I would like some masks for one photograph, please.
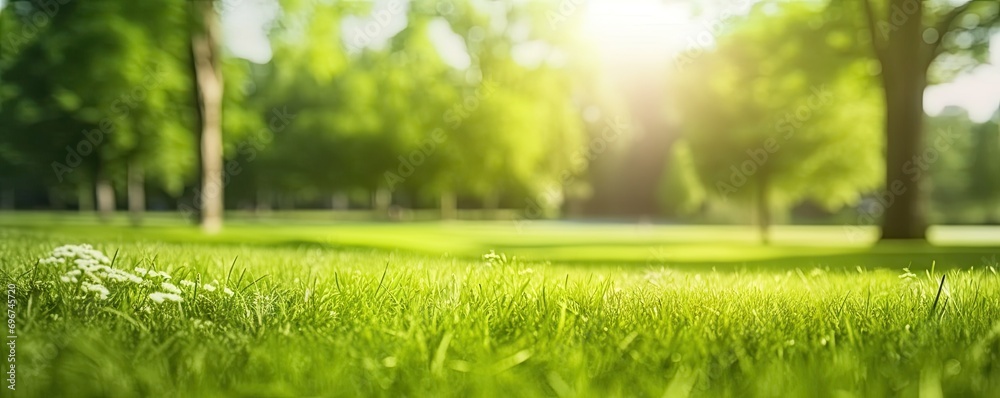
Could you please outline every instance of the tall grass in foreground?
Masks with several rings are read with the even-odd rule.
[[[152,293],[166,293],[161,281],[107,286],[108,294],[78,290],[82,284],[59,280],[67,271],[46,260],[60,243],[41,236],[7,234],[0,243],[3,285],[16,285],[18,396],[262,396],[749,396],[1000,396],[1000,279],[990,267],[917,273],[879,269],[879,264],[859,264],[858,269],[791,269],[784,272],[681,272],[663,268],[573,267],[521,262],[495,255],[480,261],[373,251],[128,243],[94,245],[109,257],[109,267],[127,272],[157,270],[194,285],[173,284],[182,300],[153,300]],[[233,295],[204,291],[205,284],[232,289]],[[948,279],[938,297],[941,275]]]

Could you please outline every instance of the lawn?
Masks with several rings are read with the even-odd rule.
[[[775,230],[775,246],[758,247],[752,229],[729,227],[642,226],[621,224],[474,222],[430,223],[387,223],[243,220],[234,222],[220,235],[209,237],[171,217],[153,217],[144,228],[128,228],[121,219],[104,226],[79,216],[0,213],[0,263],[4,285],[14,284],[16,396],[259,396],[659,396],[1000,396],[1000,277],[996,273],[996,245],[964,238],[989,234],[957,228],[933,230],[935,245],[892,244],[875,246],[849,240],[841,227],[786,227]],[[109,258],[103,275],[107,296],[79,279],[61,281],[75,269],[72,259],[90,254],[62,254],[68,262],[41,261],[63,244],[90,244]],[[141,281],[114,281],[114,272],[141,277]],[[179,289],[176,297],[155,294],[169,292],[163,281]],[[165,271],[169,281],[146,270]]]

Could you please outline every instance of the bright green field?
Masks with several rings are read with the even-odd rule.
[[[476,222],[430,223],[338,223],[322,220],[232,222],[223,234],[208,237],[170,217],[153,217],[144,228],[128,228],[122,220],[102,227],[80,216],[0,213],[0,267],[4,285],[15,284],[16,396],[248,396],[269,397],[292,396],[839,396],[1000,396],[1000,276],[996,275],[997,229],[943,228],[932,230],[933,245],[892,244],[869,247],[865,241],[850,242],[842,227],[786,227],[775,230],[775,246],[757,247],[752,229],[729,227],[642,226],[618,224]],[[57,266],[37,264],[58,245],[90,243],[114,259],[114,268],[130,271],[137,266],[167,271],[175,278],[232,286],[235,295],[184,291],[184,302],[152,303],[149,288],[138,285],[113,290],[106,300],[81,295],[77,284],[60,282]],[[487,264],[481,256],[491,250],[519,258]],[[935,306],[941,275],[948,275],[944,290]]]

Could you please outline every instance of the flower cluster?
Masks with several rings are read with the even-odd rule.
[[[197,329],[208,329],[215,325],[213,322],[208,320],[194,319],[193,322],[193,326]]]
[[[488,266],[500,266],[517,263],[517,257],[515,256],[509,259],[508,258],[505,253],[497,254],[494,250],[490,250],[490,252],[485,254],[482,256]]]
[[[101,252],[86,245],[66,245],[58,247],[46,258],[39,260],[39,264],[58,267],[67,270],[59,278],[63,283],[76,284],[84,295],[90,293],[100,300],[105,300],[110,296],[111,292],[104,284],[127,283],[140,284],[144,282],[142,278],[138,276],[111,266],[111,260]]]
[[[84,295],[91,294],[99,300],[106,300],[113,292],[108,287],[125,290],[131,285],[141,286],[152,292],[148,294],[149,299],[156,303],[173,302],[184,302],[184,290],[170,282],[172,276],[165,272],[138,267],[134,267],[134,273],[114,268],[111,260],[101,252],[88,245],[64,245],[53,250],[49,257],[39,260],[40,265],[53,266],[66,271],[58,278],[64,283],[77,285],[79,289]],[[219,290],[220,285],[217,280],[212,283],[202,285],[201,290],[211,293],[218,291],[232,297],[235,293],[225,285]],[[199,285],[194,282],[182,279],[179,283],[182,287],[193,290]]]

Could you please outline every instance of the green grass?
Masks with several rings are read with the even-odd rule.
[[[342,223],[242,221],[209,238],[173,219],[152,219],[147,227],[99,226],[82,217],[0,213],[0,278],[17,286],[17,396],[261,396],[782,396],[1000,396],[1000,280],[993,255],[1000,249],[952,240],[949,246],[894,244],[874,247],[845,241],[841,228],[788,227],[777,231],[779,245],[756,247],[752,231],[737,228],[562,224],[535,223],[519,230],[508,223]],[[114,259],[115,268],[154,267],[181,278],[231,285],[234,295],[187,292],[183,303],[150,303],[150,287],[135,285],[114,290],[108,300],[78,299],[75,285],[59,282],[55,266],[38,264],[55,246],[89,242]],[[487,263],[480,256],[492,249],[519,259]],[[935,306],[941,276],[948,275],[945,289]],[[959,236],[966,232],[942,229],[937,234]]]

